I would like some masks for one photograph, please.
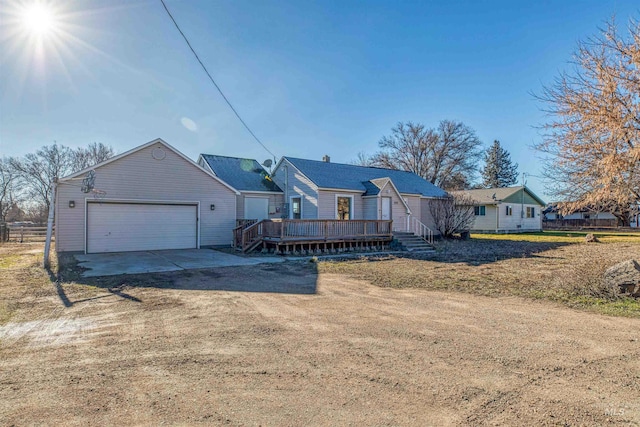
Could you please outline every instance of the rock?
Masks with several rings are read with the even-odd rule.
[[[606,270],[603,278],[607,286],[618,290],[623,293],[628,293],[635,297],[640,296],[640,266],[637,261],[631,259],[615,265]]]
[[[590,233],[585,236],[585,242],[588,243],[595,242],[599,242],[599,240],[591,233]]]

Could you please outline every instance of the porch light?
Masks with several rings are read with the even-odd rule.
[[[215,204],[211,204],[210,206],[210,210],[212,211],[215,210]]]
[[[69,208],[75,208],[75,201],[72,200],[68,202],[70,203],[68,204]]]

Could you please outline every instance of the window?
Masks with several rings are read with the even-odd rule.
[[[301,219],[302,202],[300,197],[292,197],[291,200],[291,218],[294,219]]]
[[[337,210],[337,219],[342,220],[347,220],[352,219],[352,196],[336,196]]]
[[[513,215],[512,210],[512,206],[506,206],[506,214],[507,216],[511,216]]]
[[[535,218],[535,208],[533,207],[527,207],[526,210],[526,218]]]
[[[486,212],[486,207],[484,206],[475,206],[474,209],[474,215],[477,216],[485,216]]]

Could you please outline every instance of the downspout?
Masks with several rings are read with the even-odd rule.
[[[285,197],[285,204],[287,207],[287,212],[282,214],[286,215],[285,218],[289,218],[291,210],[289,194],[288,189],[288,166],[287,164],[283,162],[283,165],[285,173],[284,187],[285,187],[284,191]]]
[[[47,231],[46,236],[44,253],[43,260],[43,268],[49,268],[50,264],[49,259],[50,248],[52,235],[52,231],[54,218],[54,211],[56,207],[56,194],[57,178],[55,178],[52,184],[48,216]]]

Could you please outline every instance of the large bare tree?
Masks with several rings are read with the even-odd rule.
[[[478,163],[481,157],[480,147],[481,143],[474,130],[460,122],[448,120],[442,120],[437,129],[426,128],[424,124],[409,122],[396,124],[389,136],[385,136],[379,141],[380,151],[371,157],[371,163],[377,166],[413,172],[434,184],[446,190],[452,190],[465,188],[469,186],[478,168]]]
[[[550,189],[559,198],[566,202],[562,205],[565,212],[585,207],[613,213],[622,225],[628,225],[630,209],[635,207],[640,200],[640,25],[636,20],[629,23],[628,34],[621,35],[612,19],[599,34],[579,44],[574,56],[572,71],[563,73],[550,85],[544,88],[539,98],[547,104],[551,119],[543,126],[546,131],[545,139],[535,147],[547,155],[546,174],[551,184]]]
[[[10,164],[8,159],[4,158],[0,158],[0,222],[6,222],[9,212],[16,202],[18,193],[16,187],[18,175],[14,169]]]
[[[74,172],[93,166],[106,160],[114,156],[115,152],[113,148],[102,143],[93,142],[86,147],[80,147],[73,151],[73,170]]]
[[[72,150],[66,146],[55,144],[48,146],[44,146],[34,153],[30,153],[21,158],[10,158],[9,162],[11,166],[17,173],[30,200],[37,205],[44,206],[47,211],[49,207],[51,188],[55,179],[62,177],[70,173],[73,169],[73,163],[74,155]]]
[[[55,179],[63,177],[73,172],[81,170],[99,163],[113,156],[115,152],[112,147],[99,143],[93,143],[85,147],[74,149],[56,143],[52,145],[44,146],[34,153],[30,153],[21,158],[9,158],[8,164],[17,176],[17,182],[19,182],[26,200],[32,202],[23,208],[32,212],[48,212],[52,184]]]

